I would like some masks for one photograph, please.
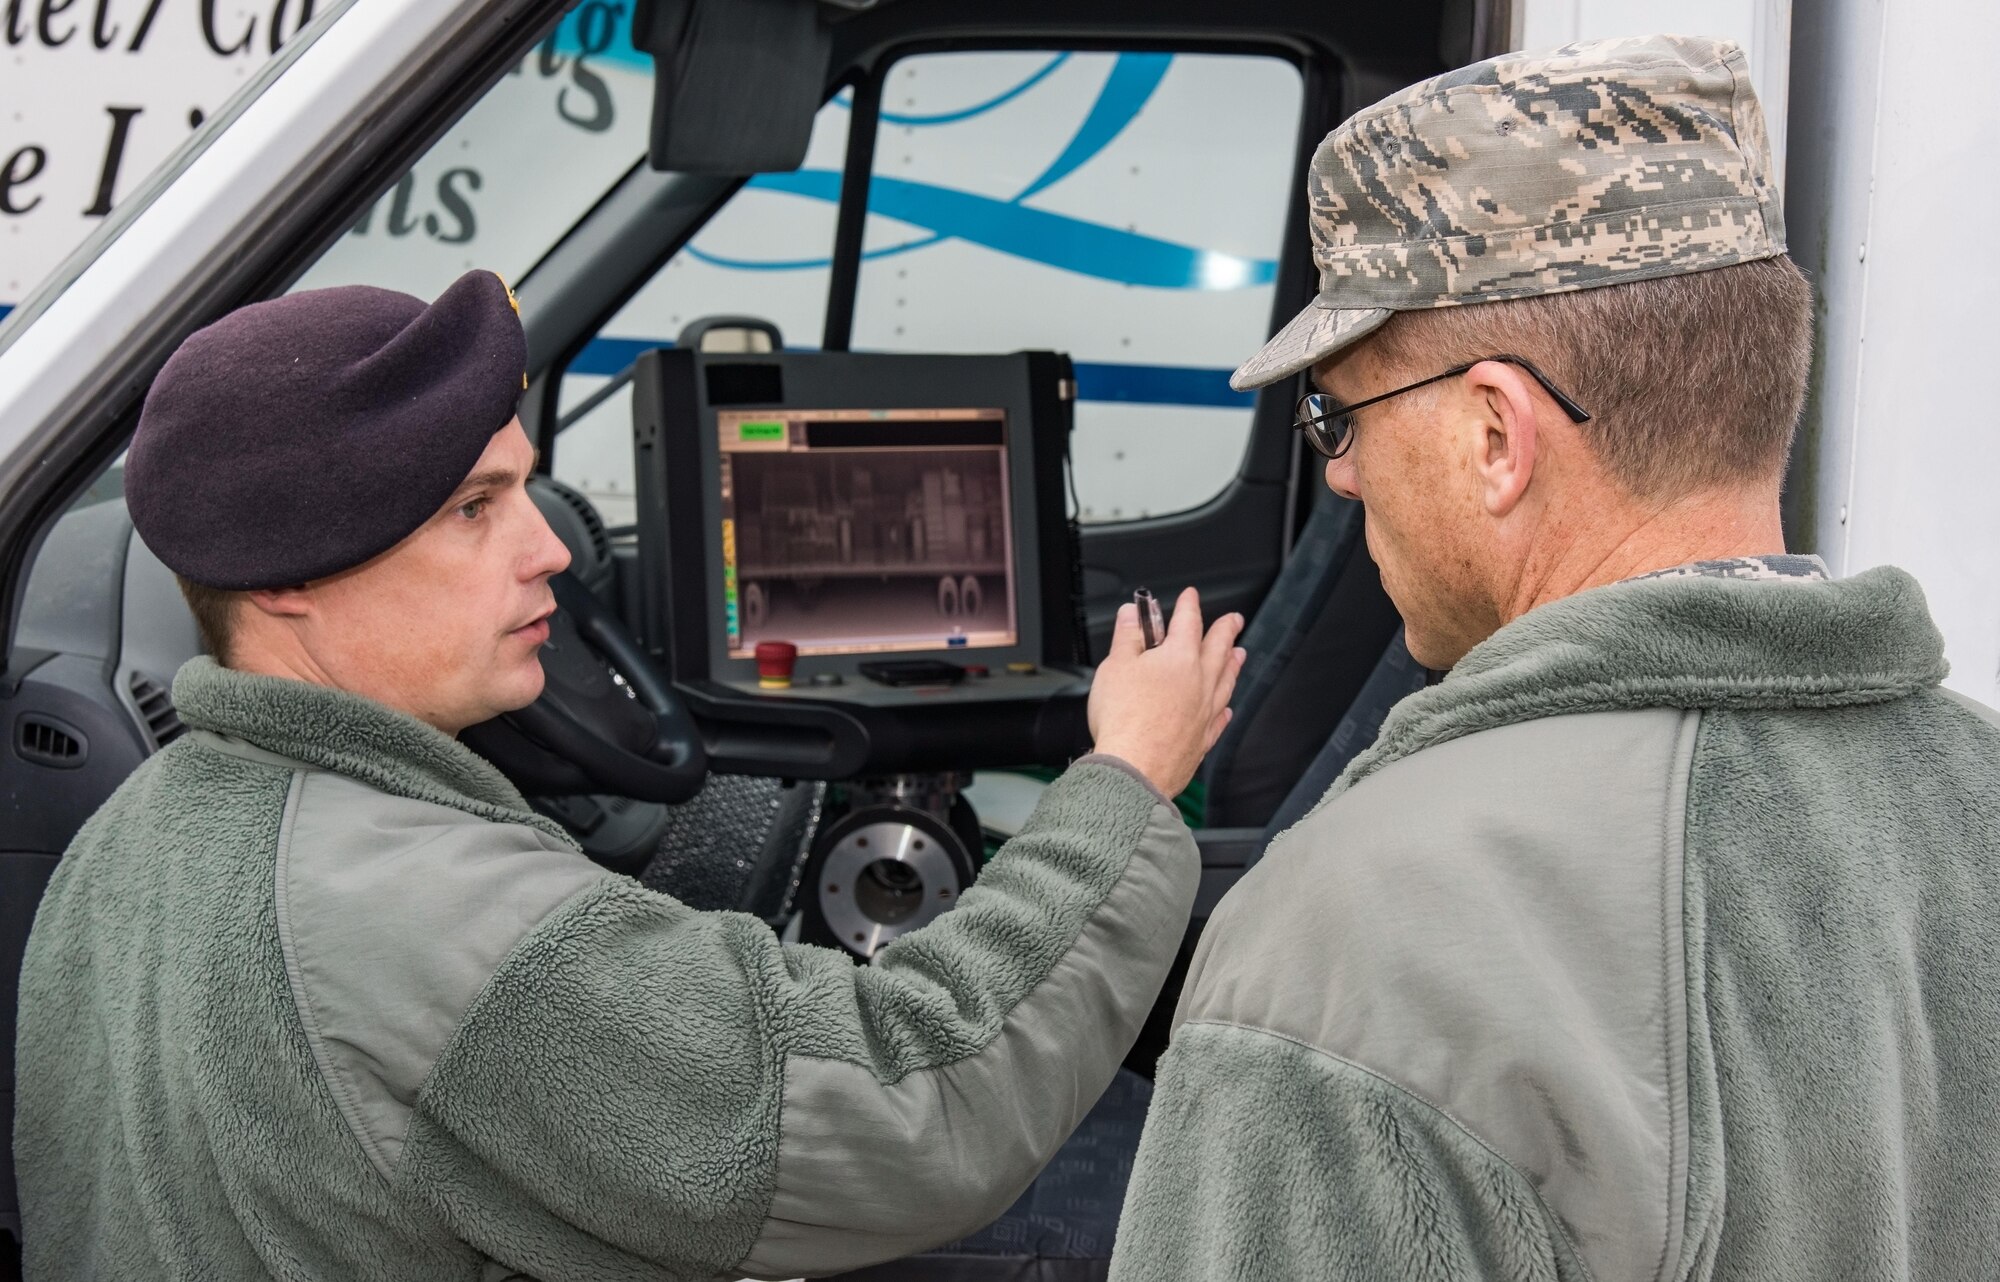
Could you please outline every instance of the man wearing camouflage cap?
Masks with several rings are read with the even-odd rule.
[[[1817,558],[1784,555],[1777,499],[1809,363],[1810,291],[1788,259],[1763,125],[1740,50],[1718,42],[1656,36],[1503,57],[1422,83],[1351,118],[1314,155],[1308,194],[1321,294],[1235,376],[1238,388],[1309,374],[1299,416],[1336,492],[1365,501],[1367,538],[1417,659],[1449,675],[1404,701],[1312,813],[1280,837],[1214,914],[1190,971],[1128,1196],[1113,1278],[1744,1279],[1994,1277],[2000,1258],[2000,735],[1990,711],[1942,691],[1942,646],[1914,580],[1888,567],[1832,582]]]

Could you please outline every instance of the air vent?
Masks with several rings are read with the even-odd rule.
[[[25,713],[16,718],[15,750],[23,761],[58,769],[72,769],[82,766],[88,758],[88,742],[82,733],[64,722],[37,714]]]
[[[600,565],[610,558],[610,542],[606,528],[594,507],[582,494],[569,486],[552,478],[544,478],[548,488],[576,513],[586,528],[586,532],[595,553],[595,559]]]
[[[162,747],[185,734],[185,726],[178,717],[167,690],[142,674],[135,672],[130,676],[130,692],[136,706],[145,723],[156,748]]]

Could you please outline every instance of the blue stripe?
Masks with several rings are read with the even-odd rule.
[[[1254,404],[1254,393],[1240,393],[1228,388],[1229,370],[1194,367],[1078,362],[1075,366],[1078,398],[1083,401],[1241,408]],[[610,378],[622,373],[644,352],[673,344],[659,340],[599,337],[590,340],[567,368],[570,374]],[[13,310],[12,305],[0,304],[0,322]]]
[[[1254,404],[1254,394],[1235,392],[1228,387],[1229,370],[1192,367],[1076,362],[1075,368],[1080,401],[1246,408]],[[597,337],[588,343],[567,368],[570,374],[609,378],[624,372],[643,352],[673,345],[661,340]]]
[[[641,354],[654,349],[672,347],[673,343],[663,340],[649,340],[597,337],[590,340],[568,366],[567,373],[610,378],[624,372]]]
[[[1235,392],[1228,387],[1229,370],[1192,367],[1078,362],[1075,366],[1080,401],[1246,408],[1254,404],[1254,394]],[[568,373],[609,378],[624,372],[643,352],[673,345],[663,340],[599,337],[590,340],[568,367]],[[14,309],[10,304],[0,304],[0,322]]]
[[[1079,362],[1074,365],[1079,401],[1243,408],[1254,405],[1255,393],[1233,391],[1229,386],[1230,369]]]

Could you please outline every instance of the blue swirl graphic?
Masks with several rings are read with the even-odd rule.
[[[915,127],[928,127],[954,123],[984,114],[1020,96],[1063,65],[1072,56],[1066,52],[1054,56],[1039,69],[1017,84],[993,97],[968,107],[938,114],[905,114],[883,111],[879,113],[880,120],[886,123]],[[836,105],[851,110],[852,98],[850,91],[843,90],[833,100]]]
[[[1001,252],[1092,277],[1160,288],[1225,289],[1267,283],[1273,278],[1275,263],[1201,250],[1077,218],[951,188],[876,175],[871,182],[869,207],[872,213]],[[842,176],[838,171],[820,169],[759,176],[761,188],[829,202],[838,200]]]
[[[1028,206],[1022,203],[1087,164],[1124,131],[1154,93],[1172,61],[1171,54],[1119,54],[1093,106],[1053,162],[1012,199],[1003,200],[944,186],[874,175],[870,182],[868,211],[924,229],[930,234],[864,253],[870,261],[954,239],[1102,280],[1170,289],[1222,290],[1267,285],[1275,276],[1275,261],[1218,253]],[[836,170],[813,169],[754,176],[747,186],[830,203],[838,202],[842,175]],[[935,115],[902,117],[898,122],[927,128],[970,118],[1014,100],[1052,73],[1070,55],[1060,54],[1008,90],[972,107]],[[820,269],[829,266],[831,258],[745,259],[711,254],[690,243],[686,251],[699,261],[733,270],[786,271]]]
[[[1111,143],[1137,115],[1167,74],[1173,56],[1130,54],[1118,56],[1094,105],[1063,151],[1049,167],[1014,198],[1017,203],[1051,186],[1089,161]]]

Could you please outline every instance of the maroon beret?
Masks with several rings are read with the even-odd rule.
[[[188,338],[167,362],[149,390],[125,464],[124,487],[132,520],[147,545],[167,566],[190,580],[227,590],[292,586],[352,568],[387,550],[431,519],[469,473],[492,437],[512,419],[525,384],[526,344],[516,305],[505,283],[491,271],[470,271],[432,303],[374,286],[347,286],[296,293],[239,309]]]

